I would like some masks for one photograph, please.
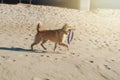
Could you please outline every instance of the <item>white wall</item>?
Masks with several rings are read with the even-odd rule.
[[[116,8],[116,9],[120,8],[120,0],[91,0],[91,9],[98,8],[112,8],[112,9]]]

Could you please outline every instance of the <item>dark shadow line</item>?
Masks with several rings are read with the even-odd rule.
[[[39,51],[27,49],[21,48],[10,47],[12,48],[4,47],[0,47],[0,50],[4,50],[13,51],[25,52],[29,52],[40,53],[46,53],[46,51],[41,51],[43,50]]]

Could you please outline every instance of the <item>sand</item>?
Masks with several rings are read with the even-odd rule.
[[[0,4],[0,80],[120,80],[120,24],[120,10],[118,9],[98,9],[90,11],[79,11],[79,10],[63,8],[47,6],[42,6],[44,5],[39,6],[22,4],[14,5]],[[49,41],[44,45],[47,47],[47,51],[44,51],[42,47],[39,45],[37,45],[33,48],[37,51],[30,51],[30,46],[34,39],[34,37],[36,33],[36,25],[40,22],[44,23],[43,24],[43,29],[58,29],[62,27],[65,23],[67,23],[76,27],[74,38],[72,42],[69,46],[70,50],[68,52],[66,48],[59,46],[58,45],[56,52],[53,52],[54,44],[54,43]]]

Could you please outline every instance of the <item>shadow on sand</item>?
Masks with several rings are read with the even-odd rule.
[[[43,50],[40,51],[27,49],[20,48],[10,47],[12,48],[4,47],[0,47],[0,50],[4,50],[13,51],[26,52],[27,52],[40,53],[46,53],[46,51],[41,51]]]

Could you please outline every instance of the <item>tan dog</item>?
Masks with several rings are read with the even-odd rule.
[[[57,46],[57,44],[61,45],[65,47],[69,50],[69,48],[67,44],[63,43],[63,41],[64,41],[66,37],[65,37],[67,34],[69,29],[74,29],[70,27],[72,26],[68,26],[66,23],[61,29],[53,30],[41,30],[41,25],[40,22],[37,26],[37,34],[36,34],[34,42],[31,44],[31,50],[33,50],[33,46],[37,44],[41,41],[42,41],[41,45],[46,51],[46,49],[43,44],[47,42],[45,41],[51,40],[49,41],[55,42],[54,52]]]

